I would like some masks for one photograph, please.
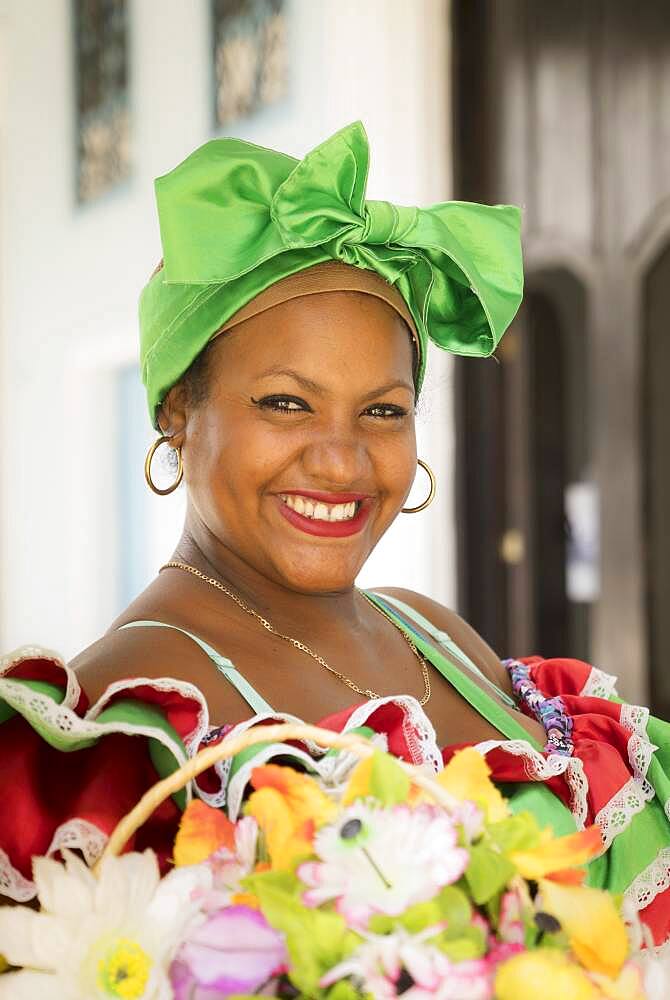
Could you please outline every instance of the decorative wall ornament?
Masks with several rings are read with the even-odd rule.
[[[128,103],[128,6],[126,0],[73,0],[73,13],[75,48],[75,64],[77,159],[76,192],[79,202],[89,202],[128,177],[130,170],[130,121]]]
[[[214,84],[214,118],[217,126],[222,126],[277,102],[285,95],[287,78],[287,38],[285,0],[211,0],[213,30]]]

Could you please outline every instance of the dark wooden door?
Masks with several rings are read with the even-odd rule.
[[[650,670],[669,672],[670,648],[660,653],[660,627],[652,624],[669,605],[670,589],[658,565],[666,559],[656,541],[666,503],[661,491],[651,500],[658,475],[644,468],[645,438],[655,418],[643,406],[643,334],[646,300],[657,302],[669,279],[648,270],[670,238],[670,8],[666,0],[632,4],[627,0],[563,0],[549,5],[532,0],[453,0],[455,198],[522,205],[528,298],[498,361],[457,361],[457,410],[460,609],[501,653],[547,652],[589,657],[603,669],[619,675],[623,694],[637,702],[648,699]],[[562,515],[577,496],[591,512],[586,519],[590,534],[579,558],[590,561],[590,590],[575,588],[575,537]],[[647,367],[658,374],[662,361],[648,349]],[[649,460],[656,469],[660,444],[649,446]],[[645,508],[657,511],[653,529],[645,524]],[[653,547],[655,561],[647,576],[647,555]]]

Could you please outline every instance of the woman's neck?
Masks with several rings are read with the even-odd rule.
[[[347,590],[335,593],[307,594],[292,590],[269,578],[247,563],[218,540],[204,526],[189,524],[188,519],[184,531],[172,557],[173,560],[185,563],[218,580],[232,591],[250,608],[265,617],[279,630],[305,639],[312,635],[322,637],[329,635],[334,637],[344,629],[348,633],[365,629],[366,604],[353,584]]]

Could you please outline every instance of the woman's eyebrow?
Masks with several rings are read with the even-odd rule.
[[[322,386],[296,371],[292,369],[280,366],[273,366],[261,373],[260,378],[264,378],[274,376],[284,376],[289,377],[305,388],[322,395],[327,391]]]
[[[415,390],[413,385],[405,380],[399,379],[385,384],[364,395],[362,398],[365,400],[377,397],[385,394],[397,388],[402,388],[413,394]]]
[[[304,388],[323,396],[329,394],[327,389],[293,369],[277,365],[265,370],[258,378],[263,378],[275,376],[283,376],[291,378]],[[406,389],[409,393],[414,393],[414,386],[405,380],[399,379],[385,384],[370,391],[363,396],[362,401],[375,398],[397,388]]]

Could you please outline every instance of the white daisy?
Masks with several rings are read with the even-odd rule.
[[[33,870],[42,912],[22,907],[0,907],[0,953],[21,970],[0,976],[0,1000],[110,1000],[168,1000],[172,996],[167,971],[171,960],[188,926],[199,919],[200,902],[211,887],[211,873],[206,865],[175,869],[161,881],[155,854],[150,851],[106,859],[97,878],[76,855],[65,851],[65,863],[36,857]]]
[[[320,829],[314,841],[314,852],[319,860],[302,864],[297,873],[308,889],[302,898],[306,905],[315,907],[334,899],[338,910],[352,927],[364,928],[374,912],[398,915],[414,904],[433,898],[441,888],[456,881],[466,868],[469,856],[466,850],[458,846],[458,831],[451,817],[443,810],[427,805],[412,808],[402,805],[389,808],[378,808],[358,801],[343,812],[336,822]]]

